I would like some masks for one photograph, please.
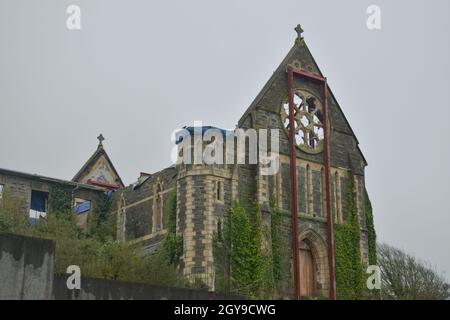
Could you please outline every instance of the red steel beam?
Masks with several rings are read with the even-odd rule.
[[[336,299],[335,257],[334,250],[334,226],[333,217],[331,209],[331,172],[330,157],[329,134],[328,105],[328,92],[327,79],[296,68],[288,67],[289,114],[289,129],[291,181],[291,203],[294,245],[294,277],[296,292],[296,298],[300,300],[300,266],[298,228],[297,185],[296,166],[296,152],[294,114],[294,94],[293,83],[294,75],[300,76],[310,80],[319,81],[323,87],[323,115],[324,137],[324,150],[323,154],[324,158],[325,176],[326,207],[327,215],[328,260],[329,264],[330,288],[329,296],[332,301]]]
[[[323,83],[323,92],[324,100],[323,107],[324,129],[324,155],[325,177],[326,204],[327,216],[327,227],[329,262],[330,286],[330,299],[335,300],[336,298],[336,289],[335,266],[334,241],[334,225],[333,216],[331,208],[331,190],[330,179],[331,175],[330,154],[329,134],[328,101],[327,79],[325,77],[325,81]]]
[[[93,180],[90,179],[86,182],[89,184],[90,184],[103,187],[114,189],[118,189],[121,187],[118,185],[107,183],[100,182]]]
[[[290,155],[290,165],[291,187],[291,207],[293,230],[293,245],[294,267],[295,297],[299,301],[301,297],[300,281],[300,255],[299,250],[298,227],[298,213],[297,190],[297,172],[296,160],[297,158],[296,153],[295,130],[294,107],[293,71],[292,67],[288,67],[288,80],[289,102],[289,133]]]

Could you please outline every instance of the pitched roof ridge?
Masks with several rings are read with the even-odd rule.
[[[72,181],[76,182],[81,176],[86,169],[101,156],[104,155],[108,163],[115,174],[118,177],[120,185],[123,187],[125,186],[120,176],[114,166],[110,158],[107,153],[102,144],[99,144],[99,145],[96,150],[72,179]]]

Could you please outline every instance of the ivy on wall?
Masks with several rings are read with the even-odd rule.
[[[230,220],[228,215],[225,215],[223,222],[219,219],[217,226],[217,232],[214,233],[213,242],[213,252],[215,268],[215,285],[218,291],[224,292],[228,293],[231,292],[231,272],[230,255],[231,249],[230,228],[229,224]]]
[[[376,234],[374,225],[373,216],[372,206],[366,189],[365,190],[365,209],[366,221],[366,225],[368,236],[368,251],[369,265],[376,265],[377,263],[376,240]]]
[[[361,260],[360,243],[360,226],[355,201],[354,179],[351,174],[348,184],[348,221],[343,224],[336,225],[335,230],[335,254],[337,293],[338,299],[357,299],[361,298],[363,287],[363,268]]]
[[[265,251],[262,246],[263,234],[263,230],[261,220],[261,212],[258,206],[246,204],[241,205],[235,201],[232,207],[224,218],[223,222],[218,222],[218,230],[215,235],[213,244],[216,267],[216,284],[219,291],[232,292],[242,294],[248,297],[255,298],[262,296],[267,282],[266,276],[272,273],[268,272],[267,266],[271,265],[266,258]]]
[[[274,298],[283,289],[279,286],[284,281],[286,267],[289,257],[283,239],[282,220],[283,222],[282,211],[277,206],[274,200],[270,200],[270,227],[266,228],[261,222],[261,213],[258,207],[253,205],[234,203],[228,215],[225,216],[223,221],[219,221],[217,231],[214,238],[214,258],[216,266],[216,287],[218,291],[234,292],[255,298]],[[335,246],[337,295],[339,299],[360,299],[365,297],[366,292],[364,288],[365,280],[360,247],[361,234],[359,218],[356,203],[356,193],[354,185],[354,176],[349,176],[347,188],[348,217],[346,223],[335,225]],[[369,264],[376,262],[376,238],[370,202],[366,193],[366,222],[368,231],[369,251]]]
[[[169,262],[174,265],[177,265],[181,256],[183,252],[183,240],[182,236],[178,236],[176,233],[177,206],[177,189],[175,185],[172,191],[169,196],[167,207],[166,207],[168,219],[167,226],[167,234],[163,244],[163,250]]]
[[[287,257],[284,252],[281,226],[282,222],[282,213],[277,207],[274,201],[270,201],[270,226],[262,222],[261,211],[258,205],[246,203],[239,203],[235,202],[223,220],[218,222],[217,231],[214,236],[213,249],[216,272],[216,287],[218,291],[237,293],[252,298],[274,298],[280,291],[279,285],[284,275],[283,271]]]
[[[117,225],[116,224],[116,215],[113,211],[112,204],[112,199],[107,193],[103,193],[98,196],[95,207],[89,217],[89,223],[90,227],[89,234],[95,236],[103,241],[112,240],[116,240]]]
[[[72,189],[67,187],[63,187],[59,185],[50,185],[49,196],[49,210],[56,213],[58,215],[64,215],[70,218],[70,214],[72,211]]]
[[[282,219],[282,212],[278,207],[273,199],[270,200],[271,224],[271,246],[272,260],[273,278],[276,285],[282,280],[283,276],[283,272],[285,261],[285,255],[283,255],[282,230],[281,231]]]

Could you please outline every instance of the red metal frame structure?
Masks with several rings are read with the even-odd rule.
[[[333,216],[331,211],[330,164],[330,159],[328,111],[328,92],[327,79],[290,66],[289,65],[288,70],[289,115],[289,132],[290,154],[291,192],[291,205],[293,229],[294,270],[295,292],[296,299],[301,299],[299,242],[298,235],[298,211],[297,188],[297,158],[295,136],[294,93],[294,75],[299,76],[314,81],[321,82],[323,89],[323,117],[324,139],[324,148],[323,152],[325,171],[325,181],[327,221],[328,253],[330,282],[330,290],[329,295],[330,299],[335,300],[336,296],[335,264],[334,245],[334,227]]]
[[[93,180],[90,179],[86,182],[89,184],[90,184],[94,185],[108,188],[113,189],[118,189],[121,187],[118,185],[107,183],[100,182]]]

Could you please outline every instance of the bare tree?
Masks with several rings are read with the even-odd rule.
[[[382,290],[382,297],[386,299],[433,300],[447,299],[450,297],[449,290],[449,286],[446,282],[443,276],[427,263],[420,260],[398,249],[385,244],[377,244],[378,264],[381,270]]]

